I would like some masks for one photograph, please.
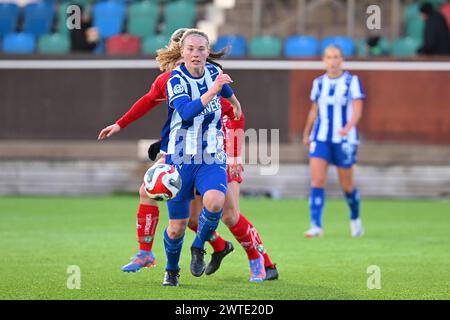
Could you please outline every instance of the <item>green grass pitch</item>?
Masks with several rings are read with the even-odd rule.
[[[307,200],[241,199],[241,208],[257,228],[273,261],[277,263],[280,274],[280,280],[254,284],[248,282],[248,266],[245,254],[223,224],[218,230],[225,238],[233,240],[236,251],[224,260],[221,269],[214,275],[195,278],[189,272],[190,253],[189,248],[194,233],[187,231],[181,261],[180,288],[161,287],[164,272],[165,258],[162,240],[162,233],[167,224],[167,212],[165,204],[161,204],[160,222],[154,247],[157,263],[156,267],[133,274],[122,273],[120,269],[136,251],[135,228],[135,215],[137,207],[137,197],[118,196],[93,198],[7,197],[0,198],[0,299],[245,299],[450,299],[450,201],[395,201],[367,200],[362,202],[362,216],[366,231],[365,237],[358,239],[351,238],[346,205],[343,200],[327,200],[324,214],[325,236],[320,239],[303,239],[302,234],[309,224]],[[81,269],[81,289],[67,289],[67,267],[75,264]],[[371,276],[366,269],[372,265],[379,266],[381,273],[381,289],[368,289],[367,280]]]

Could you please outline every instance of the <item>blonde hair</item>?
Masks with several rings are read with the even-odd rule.
[[[176,63],[181,57],[181,51],[179,48],[179,43],[184,34],[188,29],[186,28],[180,28],[173,32],[170,38],[168,45],[161,49],[158,49],[157,52],[156,60],[160,67],[160,71],[165,71],[170,70],[174,68]]]
[[[164,48],[157,50],[157,54],[156,61],[160,66],[160,70],[163,71],[172,70],[175,66],[177,62],[181,59],[181,50],[187,37],[194,35],[202,36],[206,40],[208,49],[210,49],[209,37],[202,31],[198,29],[189,29],[183,28],[175,31],[172,35],[170,40],[169,45]],[[210,51],[209,57],[207,58],[207,62],[214,64],[218,66],[222,69],[222,66],[218,63],[213,60],[215,59],[219,59],[224,56],[227,52],[229,48],[225,48],[218,52],[214,52]]]

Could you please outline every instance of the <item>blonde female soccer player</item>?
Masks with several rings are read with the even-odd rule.
[[[360,217],[360,198],[358,190],[354,187],[353,178],[353,171],[357,158],[357,151],[359,142],[357,126],[362,114],[363,102],[365,94],[357,76],[342,70],[343,56],[341,49],[331,44],[324,52],[323,58],[326,68],[326,73],[314,80],[311,95],[312,106],[304,129],[303,143],[309,147],[310,169],[311,175],[310,208],[311,226],[309,230],[304,233],[305,237],[319,237],[323,235],[322,217],[325,200],[324,188],[326,183],[327,169],[330,164],[336,165],[340,183],[350,210],[350,223],[352,236],[358,237],[363,235],[363,229]]]

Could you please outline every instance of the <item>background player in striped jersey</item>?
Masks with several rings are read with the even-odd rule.
[[[325,49],[323,58],[326,68],[326,73],[314,80],[311,95],[312,106],[305,125],[303,140],[304,144],[309,146],[310,167],[312,180],[311,184],[310,203],[311,228],[305,232],[305,237],[318,237],[323,235],[322,217],[325,200],[324,188],[326,183],[326,179],[328,164],[336,165],[340,183],[350,210],[350,223],[352,236],[357,237],[363,235],[363,229],[360,217],[360,198],[358,190],[353,185],[353,167],[357,160],[357,151],[359,142],[357,126],[362,114],[363,101],[365,95],[358,77],[342,70],[343,56],[342,51],[336,46],[332,45]]]

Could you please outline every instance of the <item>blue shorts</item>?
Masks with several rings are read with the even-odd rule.
[[[189,210],[191,200],[194,199],[194,187],[202,196],[209,190],[217,190],[223,192],[226,196],[227,190],[227,181],[226,160],[224,163],[202,164],[188,164],[176,165],[172,164],[170,155],[166,155],[166,163],[173,165],[176,167],[181,177],[182,185],[181,189],[175,198],[167,201],[167,203],[169,214],[169,219],[185,219],[189,218],[190,211]]]
[[[357,156],[358,144],[352,144],[347,142],[339,143],[324,142],[318,141],[314,141],[310,143],[309,158],[320,158],[338,167],[345,168],[351,168],[357,161]]]

